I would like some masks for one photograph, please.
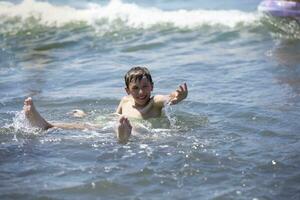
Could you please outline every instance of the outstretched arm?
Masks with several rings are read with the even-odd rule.
[[[188,93],[187,84],[185,83],[181,85],[176,89],[176,90],[168,95],[155,95],[154,99],[155,105],[156,106],[161,108],[163,107],[167,104],[173,105],[178,103],[187,97]]]

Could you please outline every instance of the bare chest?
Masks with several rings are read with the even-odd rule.
[[[128,117],[135,118],[145,119],[152,118],[160,117],[161,115],[161,109],[154,107],[156,106],[151,106],[145,109],[144,108],[140,109],[135,107],[131,104],[124,104],[122,108],[122,114]]]

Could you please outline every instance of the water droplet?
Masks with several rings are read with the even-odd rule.
[[[149,146],[146,144],[140,144],[140,148],[143,149],[147,148]]]

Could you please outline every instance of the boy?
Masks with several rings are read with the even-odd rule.
[[[188,92],[186,83],[180,85],[178,89],[169,95],[155,95],[154,97],[150,96],[153,89],[153,84],[151,75],[148,69],[144,67],[133,67],[126,73],[125,77],[126,91],[128,95],[122,98],[116,112],[120,115],[119,119],[119,123],[116,131],[118,140],[123,143],[128,141],[132,131],[132,127],[128,119],[129,118],[136,118],[145,119],[157,117],[161,116],[162,109],[166,103],[172,104],[176,104],[178,103],[187,97]],[[92,129],[99,128],[98,125],[70,123],[50,123],[43,118],[38,112],[35,107],[31,98],[29,96],[24,102],[24,112],[26,117],[32,126],[40,128],[44,130],[55,127],[59,128],[68,129]],[[80,113],[80,111],[77,111],[77,114],[84,115],[84,113]]]
[[[187,97],[188,93],[186,82],[178,88],[175,92],[173,92],[169,95],[156,95],[152,97],[151,93],[153,90],[153,83],[151,75],[148,69],[144,67],[133,67],[126,73],[125,77],[126,91],[128,96],[123,97],[118,107],[116,112],[121,115],[119,128],[117,132],[117,136],[120,141],[127,141],[131,133],[132,128],[128,118],[137,118],[144,119],[160,117],[163,108],[167,103],[172,104],[176,104],[178,103]]]

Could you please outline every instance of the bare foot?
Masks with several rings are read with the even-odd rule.
[[[36,127],[44,130],[54,127],[49,123],[38,113],[33,104],[32,98],[30,97],[24,101],[24,105],[23,109],[25,114],[25,116],[28,120],[30,124],[34,127]]]
[[[117,129],[117,135],[119,142],[124,143],[126,143],[128,140],[131,134],[132,128],[132,127],[129,121],[126,117],[122,116],[119,119],[119,123]]]

